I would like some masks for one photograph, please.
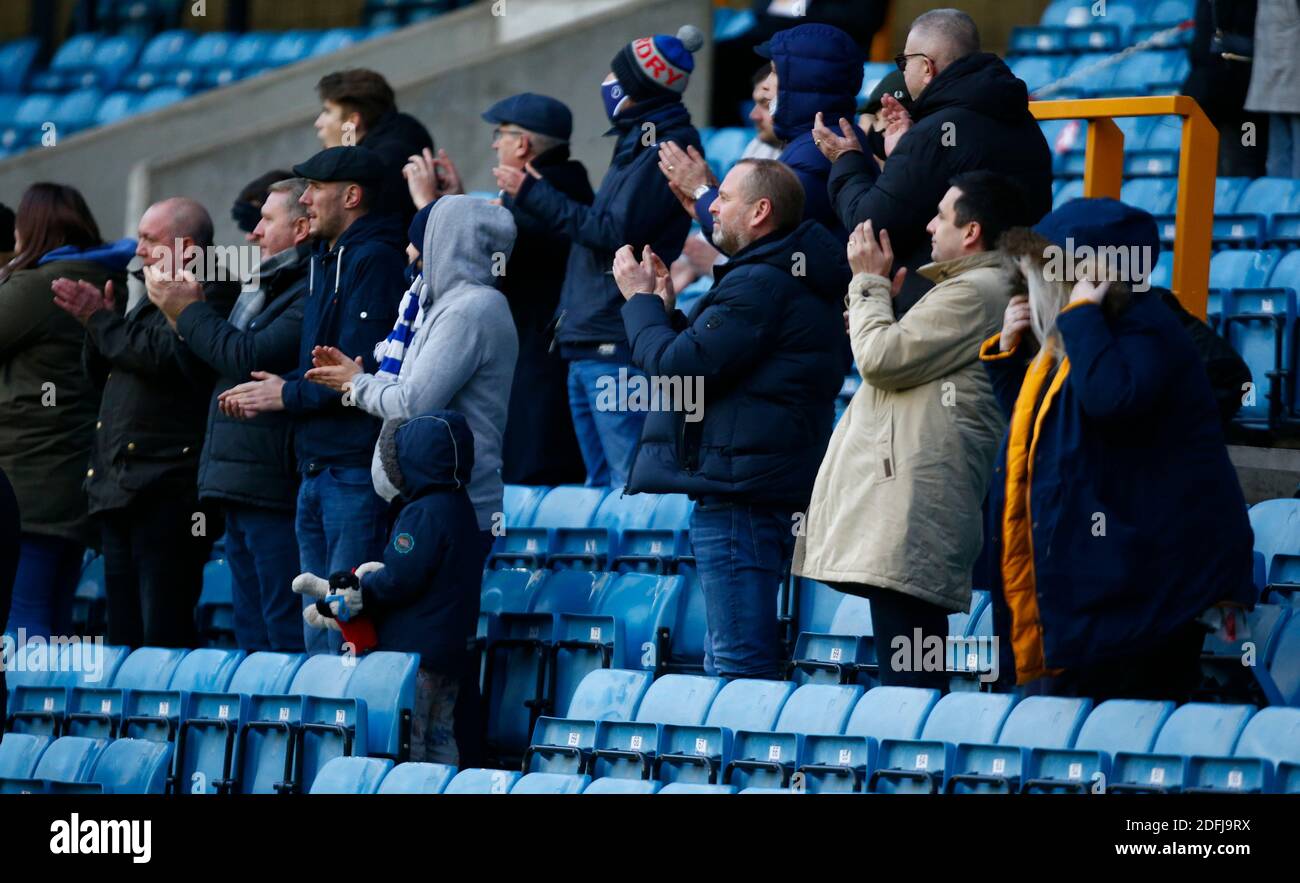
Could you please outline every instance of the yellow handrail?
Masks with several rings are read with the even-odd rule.
[[[1186,309],[1203,319],[1206,315],[1219,132],[1192,97],[1180,95],[1164,96],[1030,101],[1029,108],[1037,119],[1088,119],[1084,192],[1085,197],[1107,196],[1119,199],[1123,178],[1123,133],[1113,121],[1115,117],[1174,115],[1183,117],[1175,225],[1174,258],[1171,289]]]

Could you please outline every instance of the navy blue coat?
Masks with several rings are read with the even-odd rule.
[[[682,411],[650,411],[630,472],[628,492],[677,492],[793,510],[806,508],[834,423],[834,403],[849,365],[843,318],[843,297],[851,277],[842,244],[817,222],[807,220],[789,234],[773,234],[756,241],[716,269],[714,285],[694,307],[689,319],[679,311],[668,314],[658,296],[637,293],[622,310],[635,365],[649,374],[703,379],[702,420],[690,422]],[[805,275],[792,273],[801,252]]]
[[[474,439],[465,417],[455,411],[437,411],[402,424],[394,431],[386,429],[380,443],[381,462],[400,493],[400,507],[383,556],[384,568],[361,577],[363,613],[371,617],[378,633],[378,650],[420,653],[422,668],[450,675],[459,674],[476,634],[484,549],[466,489],[473,466]]]
[[[1169,635],[1224,599],[1252,605],[1257,596],[1252,577],[1252,536],[1243,495],[1224,443],[1218,408],[1201,360],[1190,337],[1156,294],[1134,294],[1127,308],[1109,316],[1093,304],[1074,307],[1060,315],[1057,322],[1069,361],[1069,373],[1055,398],[1050,399],[1037,438],[1029,492],[1033,559],[1044,663],[1047,668],[1076,668],[1124,658]],[[992,580],[996,634],[1010,635],[1009,611],[1002,594],[1002,517],[1006,500],[1007,442],[1004,438],[990,489]],[[1010,356],[984,361],[1000,406],[1010,418],[1031,360],[1024,342]],[[1010,640],[1002,640],[1003,672],[1013,671]]]
[[[818,112],[822,113],[825,124],[839,135],[838,120],[842,117],[850,122],[864,150],[869,151],[867,137],[856,125],[856,98],[863,83],[863,60],[861,50],[848,33],[828,24],[806,24],[778,32],[771,38],[771,57],[776,65],[778,80],[777,107],[773,122],[775,133],[786,145],[779,159],[793,170],[803,185],[805,193],[804,218],[819,221],[844,243],[850,232],[842,225],[829,197],[828,183],[832,166],[815,144],[812,131]],[[713,222],[708,209],[716,197],[716,189],[696,202],[696,214],[707,236],[712,234]],[[863,167],[870,181],[874,181],[879,167],[873,162]]]
[[[318,243],[310,265],[297,368],[284,376],[282,397],[286,410],[295,418],[294,439],[299,471],[313,473],[329,466],[369,468],[381,421],[356,407],[343,406],[341,393],[302,378],[312,366],[312,349],[319,345],[334,345],[350,357],[362,356],[365,372],[374,373],[379,369],[373,354],[374,346],[392,330],[400,298],[405,291],[405,231],[399,232],[386,217],[368,213],[354,222],[330,250],[327,243]]]
[[[565,358],[600,358],[611,361],[627,361],[630,356],[619,311],[623,300],[611,273],[615,251],[629,243],[638,255],[647,243],[669,265],[680,253],[691,224],[658,167],[658,143],[671,140],[684,149],[689,145],[700,148],[699,136],[684,105],[675,96],[634,105],[626,115],[621,115],[609,133],[618,136],[611,163],[591,206],[568,197],[548,181],[526,177],[512,207],[526,213],[572,241],[558,313],[560,319],[556,334]],[[597,349],[601,344],[615,344],[612,352]],[[647,138],[647,124],[653,124],[653,140]]]

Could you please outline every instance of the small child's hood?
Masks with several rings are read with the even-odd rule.
[[[432,492],[467,488],[473,467],[474,439],[465,417],[457,411],[441,410],[403,422],[395,420],[385,423],[378,442],[381,465],[389,481],[404,500],[408,501]]]

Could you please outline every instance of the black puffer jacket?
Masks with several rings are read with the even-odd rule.
[[[184,309],[177,321],[177,330],[196,354],[220,374],[210,401],[206,433],[199,468],[200,497],[291,511],[295,509],[298,479],[293,449],[292,420],[285,412],[266,412],[246,421],[230,417],[218,409],[218,394],[249,380],[253,370],[282,375],[297,366],[311,248],[304,243],[278,261],[279,254],[268,260],[284,264],[262,274],[261,283],[265,304],[243,331],[228,322],[209,304],[201,302]]]
[[[1027,88],[995,54],[977,53],[957,61],[941,72],[912,104],[913,127],[901,138],[877,179],[874,159],[864,153],[846,152],[832,167],[828,188],[837,214],[849,230],[870,219],[876,231],[888,230],[897,265],[913,271],[931,261],[931,245],[926,229],[954,175],[973,170],[988,170],[1014,177],[1024,188],[1033,223],[1052,209],[1052,174],[1050,149],[1027,105]],[[901,313],[931,287],[916,272],[908,272],[909,282],[894,305]]]
[[[686,317],[679,311],[667,314],[658,296],[638,294],[626,302],[622,313],[636,366],[648,374],[680,378],[683,384],[702,385],[703,400],[662,403],[678,409],[650,411],[630,471],[629,492],[685,492],[698,499],[715,497],[753,504],[801,510],[806,507],[832,431],[835,399],[849,365],[842,312],[850,275],[843,245],[817,221],[807,220],[789,234],[770,234],[744,248],[716,270],[714,285]],[[802,256],[804,274],[792,273]]]

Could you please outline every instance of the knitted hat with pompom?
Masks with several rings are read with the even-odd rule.
[[[639,38],[624,46],[612,61],[611,68],[624,90],[633,100],[641,101],[656,97],[676,95],[680,97],[684,93],[694,66],[693,53],[704,46],[704,34],[693,25],[684,25],[675,36],[659,35]]]

